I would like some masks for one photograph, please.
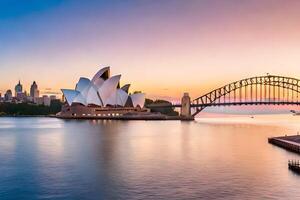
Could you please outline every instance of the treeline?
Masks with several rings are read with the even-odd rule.
[[[171,116],[178,116],[179,114],[178,112],[173,109],[175,108],[169,107],[161,107],[153,108],[154,107],[150,108],[151,112],[159,112],[166,115]],[[156,105],[172,105],[172,103],[168,101],[164,100],[159,100],[161,99],[156,100],[146,99],[145,102],[145,107],[151,107],[151,105],[155,106]]]
[[[0,103],[0,116],[22,116],[27,115],[31,116],[38,115],[49,115],[58,113],[61,110],[62,104],[59,100],[52,100],[50,106],[40,105],[33,104],[29,103],[21,103],[17,104],[13,103]]]
[[[52,100],[50,106],[39,105],[28,103],[21,103],[17,104],[13,103],[0,103],[0,116],[25,116],[25,115],[29,116],[48,115],[52,115],[57,113],[61,111],[62,103],[58,100]],[[173,116],[178,116],[179,114],[178,112],[173,109],[175,108],[169,107],[161,107],[153,108],[152,106],[151,111],[152,112],[159,112],[166,115]],[[146,99],[145,102],[145,107],[151,107],[152,104],[153,105],[171,105],[171,102],[164,100],[156,100]]]

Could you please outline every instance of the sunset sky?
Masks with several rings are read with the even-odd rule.
[[[122,74],[122,84],[132,83],[132,90],[141,90],[147,93],[147,97],[166,97],[179,98],[185,91],[189,92],[192,98],[233,81],[257,75],[274,74],[300,78],[300,1],[294,0],[225,0],[117,0],[102,1],[70,0],[0,0],[0,67],[1,71],[0,90],[2,94],[8,89],[13,89],[19,78],[28,92],[33,79],[38,83],[40,90],[57,92],[62,88],[73,88],[80,76],[90,77],[102,66],[110,65],[112,74]]]

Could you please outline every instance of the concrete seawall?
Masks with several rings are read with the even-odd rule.
[[[300,135],[291,135],[293,136],[288,136],[276,137],[268,138],[268,142],[272,144],[285,149],[289,151],[295,152],[296,153],[300,153]]]

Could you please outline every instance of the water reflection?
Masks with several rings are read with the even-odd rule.
[[[298,182],[300,177],[290,172],[287,168],[287,159],[299,158],[294,154],[273,146],[267,143],[267,137],[285,134],[295,134],[300,127],[300,118],[288,116],[255,116],[254,120],[248,117],[222,118],[201,118],[194,122],[164,121],[125,121],[97,120],[85,121],[61,120],[49,118],[0,118],[0,124],[8,125],[0,128],[0,199],[7,199],[13,198],[22,199],[42,198],[59,199],[178,199],[201,198],[217,199],[270,198],[279,199],[300,197],[300,193],[297,189]]]

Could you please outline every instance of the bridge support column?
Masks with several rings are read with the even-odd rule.
[[[181,111],[180,116],[184,119],[193,119],[193,116],[191,114],[191,100],[188,93],[184,93],[184,94],[181,100]]]

